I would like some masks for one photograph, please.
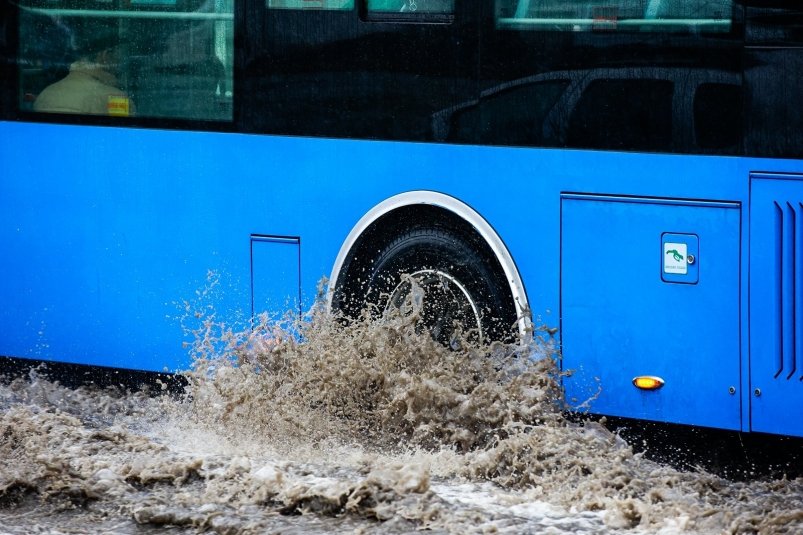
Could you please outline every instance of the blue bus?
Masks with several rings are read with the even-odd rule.
[[[234,325],[262,312],[310,308],[322,276],[329,276],[328,306],[353,317],[368,304],[385,307],[409,293],[411,281],[439,295],[445,306],[429,313],[433,336],[448,342],[454,322],[477,332],[481,341],[510,338],[538,323],[554,331],[561,348],[566,402],[594,414],[737,431],[803,437],[803,8],[792,2],[733,0],[1,0],[0,23],[0,353],[6,360],[41,361],[154,372],[184,370],[190,365],[180,322],[181,305],[217,274],[215,314]]]

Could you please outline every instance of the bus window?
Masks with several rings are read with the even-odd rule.
[[[47,1],[27,0],[20,14],[20,108],[24,111],[87,115],[128,116],[227,121],[232,119],[233,42],[233,0],[118,0],[80,3],[80,9],[68,0]]]
[[[305,10],[351,10],[354,6],[354,0],[266,0],[266,7],[270,9]]]
[[[599,79],[591,82],[585,90],[573,110],[568,125],[568,145],[574,147],[619,150],[666,151],[672,149],[672,130],[674,82],[667,80],[637,79],[631,80]]]
[[[687,31],[726,32],[730,30],[732,18],[733,0],[581,0],[568,2],[564,0],[497,0],[497,23],[500,28],[549,30],[556,31],[634,31],[667,32]]]
[[[741,87],[733,84],[715,83],[704,83],[698,87],[694,96],[693,110],[694,114],[694,130],[697,147],[701,149],[717,150],[723,153],[734,152],[739,148],[744,133],[743,126],[742,102],[743,98]]]
[[[437,14],[448,15],[454,13],[454,0],[367,0],[367,10],[369,15],[404,13],[409,14]]]
[[[570,84],[570,80],[561,78],[555,79],[527,80],[505,85],[485,91],[480,97],[478,103],[456,110],[448,118],[449,122],[445,139],[451,141],[468,141],[478,135],[481,142],[505,145],[555,145],[555,141],[544,134],[544,122],[558,100]]]

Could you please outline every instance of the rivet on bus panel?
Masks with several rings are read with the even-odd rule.
[[[639,376],[632,379],[633,384],[638,388],[644,390],[656,390],[660,388],[664,385],[664,381],[662,378],[654,376]]]

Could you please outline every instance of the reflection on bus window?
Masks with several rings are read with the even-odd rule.
[[[568,146],[618,150],[634,149],[649,151],[666,150],[672,146],[672,132],[674,83],[669,80],[643,79],[599,79],[591,81],[572,111],[568,125]]]
[[[305,10],[351,10],[354,6],[354,0],[266,0],[266,6],[270,9]]]
[[[697,146],[703,149],[713,149],[723,153],[728,149],[738,147],[744,133],[742,108],[743,95],[741,86],[735,84],[721,83],[703,83],[697,88],[693,103],[694,133]]]
[[[497,0],[497,24],[501,28],[565,31],[635,31],[668,32],[687,31],[722,32],[730,30],[732,20],[733,0]]]
[[[570,85],[570,80],[559,76],[542,75],[529,80],[516,81],[483,91],[478,102],[436,115],[433,121],[439,140],[460,141],[469,141],[477,135],[482,142],[505,145],[554,145],[556,140],[545,135],[544,122],[558,100]]]
[[[20,14],[20,106],[22,110],[57,113],[228,121],[232,119],[233,40],[233,0],[119,0],[75,3],[68,0],[26,0]]]
[[[367,0],[367,8],[369,13],[384,13],[388,14],[392,13],[423,14],[450,14],[454,13],[454,0]]]

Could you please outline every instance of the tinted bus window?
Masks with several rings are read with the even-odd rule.
[[[452,141],[470,141],[478,137],[479,141],[484,143],[508,145],[553,145],[557,142],[545,132],[545,121],[556,102],[570,85],[569,79],[554,79],[536,80],[507,85],[484,92],[477,103],[436,115],[435,120],[437,138]]]
[[[693,109],[694,115],[694,131],[697,146],[702,149],[710,149],[724,151],[729,148],[738,149],[744,133],[743,128],[743,103],[742,87],[733,84],[705,83],[698,87],[694,97]]]
[[[266,6],[270,9],[277,9],[300,10],[308,9],[313,10],[351,10],[354,6],[354,0],[266,0]]]
[[[729,31],[731,26],[733,0],[502,0],[497,0],[497,22],[500,27],[562,31],[707,31]]]
[[[25,111],[126,117],[131,116],[228,121],[232,119],[233,42],[233,0],[148,0],[88,2],[80,3],[28,0],[20,12],[20,108]]]
[[[618,150],[670,150],[672,142],[672,102],[674,85],[671,81],[642,79],[628,80],[601,80],[591,82],[578,101],[569,121],[568,142],[569,146]]]
[[[427,14],[450,14],[454,13],[454,0],[367,0],[367,9],[369,13],[381,13],[388,14],[392,13]]]

